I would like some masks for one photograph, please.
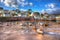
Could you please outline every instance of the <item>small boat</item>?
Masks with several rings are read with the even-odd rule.
[[[43,34],[43,31],[39,29],[36,30],[38,34]]]

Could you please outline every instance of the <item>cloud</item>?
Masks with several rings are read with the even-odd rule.
[[[23,7],[27,5],[32,6],[34,4],[31,2],[29,2],[25,0],[17,0],[19,4]]]
[[[60,14],[60,8],[56,8],[48,10],[49,14]]]
[[[0,0],[0,2],[3,2],[5,0]]]
[[[27,11],[24,9],[19,9],[22,11]]]
[[[26,0],[20,0],[24,2]]]
[[[34,4],[30,2],[29,5],[32,6]]]
[[[18,5],[16,1],[17,0],[5,0],[3,3],[6,5],[4,6],[13,7],[17,7]]]
[[[57,5],[55,3],[51,3],[46,5],[45,6],[45,7],[50,8],[55,8]]]
[[[49,14],[60,14],[60,8],[54,8],[52,9],[48,8],[50,9],[45,9],[44,11],[44,9],[40,12],[47,12]]]
[[[28,5],[28,2],[23,3],[25,2],[21,3],[20,5],[23,7]]]
[[[17,8],[19,5],[23,7],[28,5],[32,6],[34,4],[31,2],[29,2],[25,0],[1,0],[1,2],[2,2],[6,5],[4,6],[13,7]]]
[[[48,9],[46,9],[44,10],[50,14],[60,14],[60,8],[58,6],[60,5],[55,3],[51,3],[44,6]],[[43,10],[42,12],[44,12]]]

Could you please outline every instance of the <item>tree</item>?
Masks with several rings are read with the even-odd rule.
[[[16,9],[16,12],[18,13],[22,12],[18,9]]]
[[[44,15],[44,17],[48,18],[49,16],[50,15],[46,12],[42,15]]]
[[[28,9],[27,13],[28,11],[28,16],[31,15],[32,11],[32,9]]]
[[[12,14],[13,17],[18,15],[15,13]]]
[[[39,16],[43,17],[45,15],[42,14]]]
[[[33,15],[36,16],[40,16],[40,13],[38,12],[34,12]]]

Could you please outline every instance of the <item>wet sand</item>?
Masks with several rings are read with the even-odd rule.
[[[60,40],[60,28],[59,30],[60,26],[60,25],[56,23],[52,22],[49,22],[50,26],[47,27],[43,30],[45,31],[44,35],[36,33],[37,32],[34,32],[31,26],[29,28],[27,24],[27,27],[26,24],[22,26],[24,27],[22,28],[21,24],[22,25],[21,23],[25,24],[24,23],[26,22],[24,21],[19,21],[21,22],[17,21],[19,22],[1,22],[0,25],[0,40]],[[55,31],[56,34],[54,34]],[[38,26],[40,26],[39,24]],[[33,24],[33,26],[34,26],[34,25]],[[50,33],[49,34],[49,32],[50,32]],[[51,33],[52,32],[54,33]]]

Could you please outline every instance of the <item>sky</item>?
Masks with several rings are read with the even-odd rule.
[[[32,11],[45,12],[45,11],[49,13],[50,14],[55,14],[53,13],[57,14],[58,13],[59,15],[60,11],[60,0],[0,0],[0,7],[2,7],[6,10],[13,10],[18,8],[18,9],[26,11],[26,10],[31,9],[32,9]]]

